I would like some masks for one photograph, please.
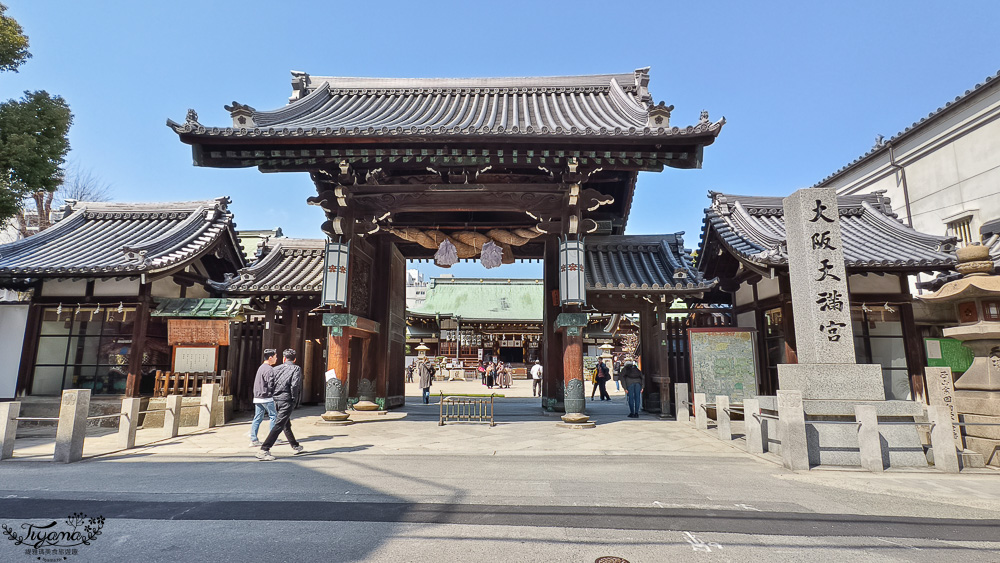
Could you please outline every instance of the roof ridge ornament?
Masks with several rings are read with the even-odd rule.
[[[233,120],[233,128],[237,129],[252,128],[257,126],[253,117],[256,109],[248,105],[241,104],[234,100],[231,105],[224,105],[224,109],[229,112]]]
[[[290,72],[292,76],[292,94],[289,99],[290,103],[298,100],[306,96],[311,83],[310,75],[307,72],[292,70]]]

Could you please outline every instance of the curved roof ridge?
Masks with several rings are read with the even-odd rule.
[[[123,246],[123,251],[156,251],[169,248],[178,235],[193,235],[206,229],[218,216],[213,216],[208,222],[204,221],[207,217],[206,212],[213,209],[200,207],[194,210],[185,218],[169,229],[152,238]]]
[[[304,89],[319,89],[325,84],[332,89],[354,89],[358,88],[375,89],[469,88],[488,87],[493,88],[554,87],[608,86],[612,79],[623,79],[635,86],[635,72],[578,75],[531,76],[489,77],[429,77],[420,78],[324,76],[308,75],[309,84]]]
[[[303,116],[323,106],[329,99],[330,89],[319,87],[303,97],[274,110],[254,111],[253,117],[258,126],[265,127],[283,121],[290,121]]]

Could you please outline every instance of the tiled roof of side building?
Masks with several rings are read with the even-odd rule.
[[[249,266],[240,270],[236,275],[227,274],[224,282],[209,282],[213,287],[223,293],[234,295],[242,295],[276,293],[312,293],[319,294],[322,287],[323,254],[325,245],[324,239],[269,238],[265,241],[261,249],[261,257]]]
[[[501,321],[541,321],[542,317],[544,291],[541,279],[522,279],[434,278],[427,288],[426,299],[422,306],[409,312],[421,316],[457,316],[464,320]]]
[[[585,238],[586,254],[586,275],[587,289],[594,291],[605,289],[623,289],[673,293],[702,292],[715,286],[717,280],[706,280],[694,266],[690,252],[684,248],[682,233],[661,235],[630,235],[591,237]]]
[[[954,253],[955,238],[920,233],[902,223],[891,210],[889,199],[877,193],[839,197],[839,216],[847,269],[862,271],[924,271],[949,270],[957,262]],[[764,268],[787,265],[788,261],[782,203],[782,198],[732,195],[710,192],[711,206],[705,210],[705,220],[702,232],[699,266],[704,272],[707,261],[711,259],[705,247],[716,236],[723,246],[743,261]]]
[[[53,226],[33,236],[0,246],[0,278],[89,277],[129,276],[172,270],[209,251],[221,239],[229,236],[235,249],[236,243],[232,213],[228,209],[229,199],[224,197],[205,201],[158,203],[113,203],[75,202],[71,204],[71,212]]]
[[[316,77],[303,73],[293,73],[293,95],[289,104],[274,111],[259,111],[235,102],[228,108],[234,120],[233,127],[204,127],[192,111],[184,124],[167,121],[174,132],[208,136],[241,136],[354,137],[422,135],[460,137],[488,135],[510,137],[564,136],[568,135],[665,137],[676,136],[701,136],[715,139],[725,120],[711,123],[705,111],[696,126],[674,127],[669,124],[671,106],[653,104],[647,88],[649,69],[639,69],[631,73],[551,77],[505,78],[430,79]]]

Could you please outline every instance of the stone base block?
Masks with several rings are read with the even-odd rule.
[[[987,416],[1000,416],[1000,392],[989,392],[977,391],[955,390],[955,408],[960,413],[966,413]]]
[[[315,424],[321,426],[344,426],[354,424],[356,421],[348,419],[343,420],[339,420],[333,421],[321,420],[316,422]]]
[[[1000,467],[1000,440],[995,440],[984,438],[972,437],[966,436],[965,441],[967,449],[978,453],[982,455],[984,459],[984,463],[993,466]]]
[[[325,411],[321,416],[322,419],[327,422],[336,422],[343,421],[348,419],[350,415],[348,413],[341,411]]]
[[[574,412],[576,413],[568,413],[561,416],[562,421],[566,423],[573,424],[587,423],[589,419],[589,416],[582,413]]]
[[[901,400],[879,401],[837,401],[815,400],[804,400],[803,407],[807,417],[812,416],[818,417],[827,416],[845,416],[853,418],[855,414],[855,407],[865,405],[875,406],[878,417],[906,417],[910,418],[923,416],[925,412],[925,405],[913,401]]]
[[[806,433],[810,465],[861,466],[861,460],[857,426],[853,424],[825,424],[816,420],[806,420]],[[927,467],[927,461],[915,425],[879,425],[879,432],[884,467]]]
[[[855,417],[855,406],[864,405],[875,406],[879,417],[916,417],[923,416],[925,412],[925,406],[920,402],[901,400],[879,401],[846,400],[803,400],[803,410],[807,416],[840,416]],[[775,396],[757,396],[760,408],[768,414],[777,415],[777,401]]]
[[[369,401],[358,401],[354,406],[354,410],[365,411],[374,411],[380,409],[376,403]]]
[[[881,366],[873,364],[779,364],[778,368],[779,388],[783,390],[800,390],[804,400],[850,400],[877,401],[886,400]]]
[[[581,429],[596,428],[596,423],[587,421],[589,422],[576,423],[572,423],[562,422],[556,424],[561,428],[574,429]]]
[[[966,449],[965,451],[959,452],[959,463],[961,468],[985,468],[985,461],[984,457],[981,453]]]
[[[963,435],[968,436],[993,440],[1000,440],[1000,416],[984,416],[973,414],[968,414],[962,413],[960,416],[962,422],[969,423],[975,425],[962,427]],[[985,424],[996,424],[996,426],[989,426]]]

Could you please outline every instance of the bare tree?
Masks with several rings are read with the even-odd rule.
[[[94,174],[92,170],[73,164],[66,170],[65,180],[55,192],[41,191],[31,194],[30,199],[16,214],[18,231],[22,237],[26,237],[46,229],[52,225],[51,214],[53,207],[58,210],[68,201],[102,202],[111,200],[112,192],[112,186]]]

